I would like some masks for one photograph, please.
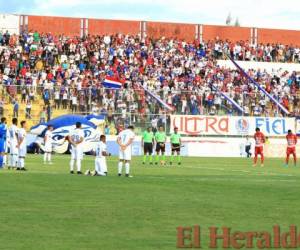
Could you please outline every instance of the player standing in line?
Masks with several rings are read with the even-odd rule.
[[[259,128],[256,128],[256,133],[254,134],[255,144],[255,153],[254,162],[253,166],[256,167],[258,155],[262,156],[261,157],[261,167],[265,166],[264,165],[264,161],[263,144],[266,142],[264,134],[261,132]]]
[[[12,120],[12,124],[9,129],[9,144],[10,152],[9,167],[7,168],[16,168],[18,163],[18,147],[17,149],[18,141],[18,128],[17,126],[18,122],[17,118],[13,118]]]
[[[83,150],[84,134],[83,130],[81,128],[81,124],[80,122],[76,122],[76,128],[72,131],[70,133],[68,137],[69,142],[71,145],[71,152],[70,169],[70,173],[73,174],[74,174],[74,164],[76,160],[77,171],[77,174],[82,174],[81,169],[81,162],[83,158]]]
[[[120,147],[119,152],[119,157],[118,172],[118,176],[121,176],[122,174],[123,163],[125,163],[125,176],[128,177],[133,177],[131,176],[130,175],[130,163],[132,155],[132,144],[134,140],[135,135],[134,132],[134,128],[131,124],[127,129],[120,132],[117,138],[117,142]]]
[[[0,129],[0,169],[4,168],[3,167],[4,161],[4,157],[6,149],[5,150],[6,145],[7,133],[6,118],[4,117],[1,118]]]
[[[150,164],[151,166],[153,163],[153,150],[154,138],[154,134],[151,127],[148,127],[146,131],[144,131],[142,138],[142,146],[144,150],[143,163],[144,164],[146,163],[147,157]]]
[[[26,121],[21,121],[21,127],[18,131],[18,144],[17,144],[19,160],[18,162],[18,166],[16,170],[20,170],[24,171],[26,170],[25,165],[25,159],[27,151],[26,136]]]
[[[171,157],[170,164],[171,166],[174,160],[174,155],[176,151],[177,157],[178,166],[179,165],[181,165],[181,158],[180,154],[181,142],[181,136],[182,135],[178,134],[178,129],[176,126],[174,129],[174,133],[170,135],[172,136],[170,137],[171,143]]]
[[[52,149],[52,145],[53,141],[52,139],[53,133],[52,135],[53,127],[52,125],[48,125],[47,130],[44,137],[44,164],[46,164],[48,160],[49,165],[50,164],[52,164],[51,157]]]
[[[288,167],[290,154],[294,155],[293,156],[294,161],[294,165],[295,167],[297,163],[296,148],[297,140],[297,136],[294,134],[293,134],[291,130],[288,130],[288,133],[286,137],[287,141],[286,159],[285,166],[286,167]]]
[[[162,156],[162,158],[161,164],[164,165],[165,165],[165,146],[167,138],[165,133],[164,130],[163,126],[160,126],[158,131],[155,133],[156,149],[156,160],[155,165],[157,165],[160,159],[160,152]]]

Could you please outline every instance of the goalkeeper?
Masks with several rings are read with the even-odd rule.
[[[160,159],[160,152],[161,154],[162,159],[161,164],[164,165],[165,165],[165,150],[166,138],[167,140],[166,134],[164,130],[163,126],[160,126],[158,131],[155,133],[156,149],[156,160],[155,165],[157,165]]]
[[[176,151],[177,157],[177,161],[178,165],[181,165],[181,158],[180,154],[181,142],[181,137],[179,133],[178,135],[178,129],[176,126],[174,129],[174,133],[170,135],[172,136],[170,137],[171,145],[171,155],[170,164],[171,166],[174,160],[174,155]]]

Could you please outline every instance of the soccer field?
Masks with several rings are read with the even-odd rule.
[[[108,159],[109,177],[97,177],[69,175],[69,155],[54,155],[54,165],[42,165],[42,156],[29,155],[26,161],[28,172],[18,172],[4,169],[0,173],[0,249],[98,249],[109,250],[176,249],[176,227],[200,225],[202,249],[209,249],[209,226],[226,226],[235,231],[271,231],[273,225],[279,224],[283,230],[287,231],[289,225],[300,223],[300,202],[299,198],[300,182],[300,167],[283,168],[283,159],[267,159],[264,168],[259,167],[253,168],[251,159],[219,158],[184,158],[182,167],[175,165],[166,167],[145,165],[141,165],[141,158],[134,158],[131,172],[134,178],[117,177],[117,158]],[[83,170],[94,168],[93,157],[86,156],[83,162]]]

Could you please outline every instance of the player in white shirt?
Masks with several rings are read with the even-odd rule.
[[[17,118],[13,118],[12,120],[12,124],[9,129],[8,131],[9,135],[9,146],[10,150],[9,161],[9,167],[7,168],[16,168],[18,163],[18,155],[19,151],[17,146],[18,144],[18,128],[17,126],[18,122]]]
[[[92,172],[89,170],[88,169],[85,173],[85,175],[100,176],[107,176],[107,169],[106,156],[110,156],[110,155],[107,151],[106,138],[105,134],[100,136],[100,140],[97,144],[94,151],[96,157],[95,160],[95,170],[96,171]]]
[[[82,123],[78,122],[76,124],[76,129],[75,129],[69,133],[68,139],[71,145],[71,152],[70,169],[70,173],[73,174],[74,172],[74,165],[76,159],[77,173],[78,174],[82,174],[81,169],[81,162],[83,158],[83,148],[84,136],[84,132],[81,128],[81,124]]]
[[[17,135],[18,141],[17,147],[18,149],[18,154],[19,158],[17,170],[21,170],[25,171],[26,170],[25,165],[25,159],[27,151],[26,136],[26,121],[21,121],[21,127],[18,131],[18,137]]]
[[[49,165],[50,164],[52,164],[51,158],[52,150],[52,145],[53,141],[52,139],[53,133],[52,135],[53,127],[52,125],[48,125],[47,130],[44,137],[44,164],[46,164],[48,160]]]
[[[98,175],[103,176],[107,176],[107,169],[106,156],[109,156],[108,151],[107,153],[106,137],[105,135],[101,135],[100,138],[100,142],[98,143],[97,144],[95,152],[96,156],[95,161],[95,174]]]
[[[123,163],[125,163],[125,176],[128,177],[133,177],[129,175],[130,171],[130,164],[132,153],[132,144],[135,136],[134,131],[134,127],[132,126],[128,126],[128,129],[124,130],[120,132],[117,138],[117,142],[120,146],[119,151],[119,157],[118,172],[118,176],[121,176],[122,174]]]

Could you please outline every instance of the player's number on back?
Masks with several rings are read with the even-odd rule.
[[[79,135],[72,135],[72,141],[77,142],[81,141],[80,140],[80,139]]]

